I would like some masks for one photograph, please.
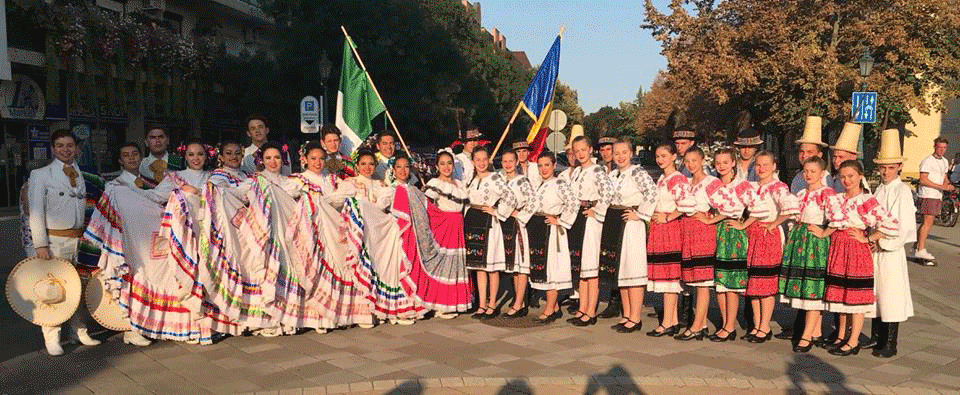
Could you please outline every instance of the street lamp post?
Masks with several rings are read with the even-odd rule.
[[[866,92],[868,87],[867,84],[867,79],[871,73],[874,65],[875,60],[871,55],[868,48],[865,48],[863,53],[858,61],[860,76],[862,77],[861,82],[861,91]],[[864,136],[869,128],[870,124],[864,124],[863,132],[861,134],[858,141],[858,154],[862,157],[864,157],[864,153],[863,146]]]
[[[322,96],[321,94],[320,107],[322,112],[320,118],[320,122],[322,123],[327,121],[327,80],[329,79],[333,66],[324,50],[321,55],[321,59],[318,61],[318,65]]]

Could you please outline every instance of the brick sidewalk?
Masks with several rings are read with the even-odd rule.
[[[5,393],[244,393],[264,390],[285,393],[394,393],[398,394],[593,393],[624,394],[647,393],[771,393],[775,392],[954,393],[960,389],[960,295],[958,262],[942,258],[960,253],[960,247],[934,241],[934,253],[942,257],[938,267],[910,266],[917,316],[901,326],[900,355],[890,359],[873,358],[866,350],[857,356],[835,357],[818,348],[808,354],[793,354],[787,341],[753,344],[743,341],[720,343],[649,338],[641,333],[619,334],[607,329],[615,320],[603,320],[593,327],[579,328],[558,322],[548,326],[519,329],[497,328],[463,316],[451,321],[433,319],[410,326],[383,325],[370,330],[350,329],[321,335],[312,332],[275,338],[232,337],[208,347],[167,342],[140,349],[120,343],[119,335],[96,347],[67,348],[68,354],[54,359],[38,351],[0,363],[0,392]],[[791,322],[793,313],[779,306],[775,317],[781,324]],[[644,317],[645,329],[655,327],[655,319]],[[17,341],[16,335],[7,333],[3,341]],[[711,319],[716,323],[717,311],[711,311]]]

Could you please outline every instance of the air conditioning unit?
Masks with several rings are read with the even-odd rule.
[[[165,4],[166,0],[143,0],[143,11],[163,11],[165,8]]]

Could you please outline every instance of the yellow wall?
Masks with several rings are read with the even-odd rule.
[[[954,99],[946,102],[946,112],[932,112],[927,116],[914,109],[910,113],[915,123],[906,125],[906,131],[903,144],[903,154],[907,159],[904,165],[903,175],[909,177],[917,177],[919,164],[922,159],[930,155],[933,151],[933,140],[940,136],[948,138],[950,142],[950,146],[947,152],[947,158],[951,160],[960,147],[960,100]]]

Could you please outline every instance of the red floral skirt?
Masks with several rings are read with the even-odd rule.
[[[683,217],[680,221],[682,232],[681,280],[688,284],[705,282],[714,280],[714,272],[716,245],[716,229],[715,225],[704,223],[691,217]]]
[[[766,228],[770,224],[756,221],[747,230],[748,239],[747,266],[748,281],[745,296],[762,297],[773,296],[777,294],[782,261],[783,245],[779,228],[767,233]]]
[[[874,286],[874,267],[869,245],[858,241],[849,235],[846,230],[838,230],[832,234],[829,253],[825,283],[826,287],[824,297],[824,302],[849,306],[863,306],[872,305],[875,301]]]
[[[681,234],[682,229],[679,220],[674,220],[664,224],[659,224],[655,222],[650,223],[649,236],[647,240],[648,268],[648,280],[653,281],[667,282],[672,281],[679,281],[681,276],[682,239]]]

